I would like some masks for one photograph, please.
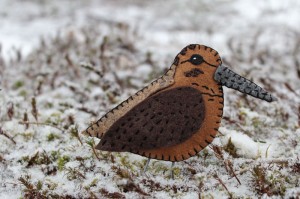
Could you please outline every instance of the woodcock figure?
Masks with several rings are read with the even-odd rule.
[[[191,44],[184,48],[176,57],[171,67],[164,75],[153,82],[127,99],[107,113],[99,120],[86,129],[83,133],[102,139],[95,149],[116,152],[130,152],[153,159],[169,161],[175,162],[187,159],[195,155],[213,141],[218,131],[223,113],[223,93],[222,86],[232,88],[241,92],[269,102],[276,101],[274,97],[259,86],[247,79],[242,77],[223,65],[220,57],[217,51],[207,46],[195,44]]]

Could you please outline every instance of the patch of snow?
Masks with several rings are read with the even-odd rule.
[[[220,136],[221,143],[226,146],[229,141],[230,140],[236,149],[237,154],[241,157],[253,159],[262,158],[268,158],[272,157],[273,151],[271,145],[271,144],[266,143],[262,143],[256,142],[251,138],[247,135],[237,131],[233,130],[226,129],[225,127],[220,127],[220,132],[226,136]]]

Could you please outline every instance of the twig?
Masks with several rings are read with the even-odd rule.
[[[93,139],[89,140],[91,141],[87,141],[87,144],[91,147],[94,154],[99,161],[100,161],[100,160],[99,156],[98,156],[94,146],[95,144]]]
[[[265,163],[269,165],[271,164],[288,165],[290,160],[291,160],[293,159],[285,158],[283,159],[275,159],[259,160],[247,160],[243,162],[244,164],[253,165],[257,165],[263,163]],[[246,172],[247,172],[251,169],[250,167],[246,167],[242,169],[237,173],[240,175],[241,175]]]
[[[55,83],[57,78],[59,74],[59,71],[55,71],[52,76],[50,80],[50,85],[53,90],[55,87]]]
[[[145,196],[149,196],[149,194],[142,190],[139,185],[134,183],[132,179],[130,181],[129,179],[125,185],[124,185],[123,189],[130,191],[133,191]]]
[[[298,126],[300,126],[300,104],[298,107]]]
[[[36,101],[35,97],[33,97],[31,103],[32,107],[32,111],[31,112],[34,117],[37,122],[38,120],[38,111],[36,107]]]
[[[29,176],[25,176],[25,177],[22,176],[17,179],[29,190],[33,190],[34,188],[34,186],[28,181],[30,177]]]
[[[223,161],[225,168],[226,172],[229,173],[226,162],[225,161],[221,147],[211,144],[213,145],[209,146],[214,152],[214,154],[218,159]]]
[[[79,135],[77,124],[74,128],[72,127],[71,126],[70,132],[72,136],[76,137],[81,144],[82,146],[83,144],[83,143]]]
[[[100,161],[100,160],[99,156],[98,156],[96,151],[94,147],[92,147],[93,152],[98,160]]]
[[[298,78],[299,80],[300,78],[300,62],[296,59],[294,59],[294,61],[295,65]],[[298,43],[300,43],[299,41]]]
[[[296,95],[299,96],[299,95],[292,87],[288,82],[285,82],[284,84],[287,89]]]
[[[106,198],[114,198],[125,199],[125,196],[122,194],[118,192],[110,192],[103,188],[102,188],[99,190],[102,196]],[[93,196],[95,194],[91,192]],[[95,198],[97,198],[96,196]]]
[[[103,77],[103,73],[100,71],[94,68],[96,67],[93,66],[89,63],[80,63],[80,66],[95,73],[101,77],[102,78]]]
[[[69,54],[66,54],[65,57],[65,59],[68,65],[69,66],[73,69],[76,77],[80,77],[80,74],[78,70],[74,65],[73,62],[70,57]]]
[[[232,174],[236,179],[241,186],[241,183],[239,179],[236,175],[233,169],[232,164],[229,160],[226,160],[230,163],[227,163],[228,166]]]
[[[28,117],[27,112],[24,112],[23,122],[28,122]],[[25,129],[28,129],[29,128],[29,124],[25,124]]]
[[[38,82],[37,87],[35,93],[36,95],[40,95],[42,92],[42,88],[44,81],[43,82],[43,77],[42,76],[38,76],[37,81]]]
[[[32,124],[35,125],[40,125],[49,126],[57,129],[61,131],[65,131],[64,130],[52,124],[40,122],[32,122],[26,121],[28,122],[22,121],[20,121],[19,124],[26,125]]]
[[[7,133],[3,131],[1,127],[0,128],[0,135],[2,135],[9,139],[10,140],[11,140],[15,145],[16,143],[12,137],[7,134]]]
[[[228,189],[224,183],[219,177],[217,174],[214,174],[214,177],[217,181],[218,179],[218,181],[225,189],[230,197],[231,198],[232,198],[232,194],[230,193]]]
[[[227,116],[223,116],[222,120],[223,118],[225,120],[230,124],[235,124],[238,122],[236,120],[232,120],[231,118]]]
[[[14,103],[13,102],[9,102],[7,108],[7,114],[10,120],[12,120],[12,118],[14,115]]]
[[[225,169],[228,173],[233,175],[236,179],[241,186],[241,183],[239,179],[237,177],[233,169],[232,164],[230,161],[230,160],[225,159],[222,152],[222,148],[215,145],[211,145],[213,146],[211,148],[213,149],[215,156],[219,159],[223,161],[225,168]],[[230,173],[228,169],[228,167],[230,169]]]
[[[77,179],[83,180],[81,179],[86,179],[86,177],[78,170],[74,168],[69,167],[67,168],[66,169],[67,173],[66,171],[67,178],[70,180]]]
[[[103,78],[103,73],[107,72],[106,71],[107,66],[106,61],[107,60],[105,56],[105,53],[109,39],[109,37],[108,36],[104,36],[102,42],[100,46],[100,55],[99,57],[101,62],[102,70],[102,76]]]
[[[26,168],[28,168],[33,165],[35,165],[33,164],[37,161],[36,160],[39,156],[39,151],[37,151],[29,160],[27,166],[26,164]]]
[[[71,83],[63,83],[63,85],[65,85],[72,91],[76,94],[80,95],[86,99],[88,98],[88,96],[85,92],[80,90],[79,88],[75,86],[70,84]]]
[[[250,163],[248,164],[252,163],[251,164],[254,162],[255,163],[261,163],[276,164],[288,164],[291,159],[292,158],[284,158],[280,159],[267,159],[263,160],[265,159],[257,160],[250,160],[250,159],[245,161],[244,163],[247,163],[245,164]]]
[[[76,108],[79,110],[90,114],[94,116],[95,116],[99,115],[95,112],[85,107],[78,107],[80,108]]]
[[[95,148],[94,147],[93,145],[92,150],[97,159],[100,161],[100,159],[96,152]]]

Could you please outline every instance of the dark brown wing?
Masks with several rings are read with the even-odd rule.
[[[126,151],[135,152],[140,150],[144,150],[170,146],[178,144],[190,138],[200,127],[204,119],[205,111],[204,103],[200,91],[191,87],[179,87],[159,92],[149,97],[133,108],[127,113],[113,124],[109,130],[105,134],[96,148],[101,150],[110,151]]]

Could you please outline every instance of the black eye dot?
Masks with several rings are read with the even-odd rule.
[[[201,65],[199,64],[203,63],[204,60],[202,56],[198,54],[195,54],[191,56],[190,61],[193,65]]]

